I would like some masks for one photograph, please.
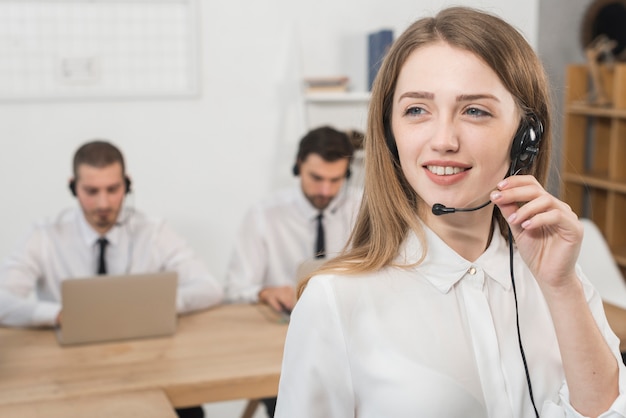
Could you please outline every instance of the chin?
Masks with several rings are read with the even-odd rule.
[[[115,223],[109,222],[100,222],[96,224],[100,229],[110,229],[114,224]]]
[[[330,201],[327,201],[322,204],[318,204],[314,205],[317,209],[322,210],[326,209],[330,203]]]

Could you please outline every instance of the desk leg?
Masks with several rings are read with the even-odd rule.
[[[252,418],[260,402],[260,400],[256,399],[252,399],[248,401],[248,402],[241,418]]]

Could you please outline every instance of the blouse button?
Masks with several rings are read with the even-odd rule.
[[[475,275],[477,270],[476,269],[476,268],[472,266],[471,268],[470,266],[469,273],[471,275]]]

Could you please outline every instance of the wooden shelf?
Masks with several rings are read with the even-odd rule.
[[[585,175],[569,173],[562,173],[563,181],[582,185],[626,194],[626,183],[612,181],[607,179],[606,177],[600,177],[596,175]]]
[[[572,103],[567,106],[566,112],[571,114],[575,114],[587,116],[598,117],[615,118],[619,118],[626,119],[626,109],[619,109],[615,108],[605,107],[592,106],[587,104],[581,103]]]
[[[593,106],[580,99],[587,97],[592,89],[588,67],[584,65],[570,65],[567,70],[567,87],[565,104],[562,163],[562,179],[561,198],[572,207],[579,217],[590,217],[602,232],[622,272],[626,271],[626,195],[626,112],[626,64],[620,63],[610,67],[606,66],[600,67],[601,83],[613,106],[607,107]]]
[[[305,93],[305,101],[311,103],[325,103],[329,102],[338,103],[365,103],[369,102],[370,96],[370,92],[321,92],[317,93]]]

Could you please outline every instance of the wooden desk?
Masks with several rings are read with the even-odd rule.
[[[214,309],[181,317],[176,335],[172,337],[69,347],[59,347],[52,330],[31,330],[0,328],[0,407],[13,404],[77,399],[83,397],[146,391],[163,390],[174,407],[182,407],[217,401],[275,396],[277,392],[283,347],[287,326],[279,323],[267,307],[252,305],[226,305]]]
[[[13,404],[0,406],[0,412],[2,417],[36,418],[47,418],[56,417],[69,418],[73,417],[80,418],[86,417],[95,418],[136,418],[140,417],[161,418],[178,418],[163,391],[151,391],[149,392],[137,392],[91,396],[69,400],[60,400]]]

